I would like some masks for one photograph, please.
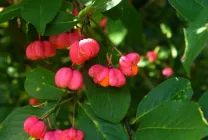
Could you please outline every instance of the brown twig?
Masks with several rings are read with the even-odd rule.
[[[47,117],[48,124],[50,129],[52,130],[52,125],[51,125],[49,117]]]
[[[82,10],[85,6],[79,1],[81,0],[75,0],[75,2],[80,6],[78,7]]]
[[[41,35],[39,33],[38,36],[39,41],[41,41]]]

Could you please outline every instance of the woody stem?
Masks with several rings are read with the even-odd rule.
[[[38,39],[41,40],[41,36],[42,35],[38,34]]]
[[[76,97],[75,93],[73,93],[74,103],[73,107],[73,111],[72,124],[73,129],[75,126],[75,117],[76,103]]]
[[[47,117],[48,124],[50,129],[52,130],[52,126],[50,122],[50,119]]]
[[[103,31],[101,28],[92,17],[89,17],[92,22],[97,26],[102,33],[107,39],[110,44],[111,48],[112,46],[114,50],[115,49],[120,55],[123,55],[121,51],[117,49],[119,48],[115,47],[108,37]]]

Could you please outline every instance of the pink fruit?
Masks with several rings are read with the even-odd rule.
[[[83,83],[83,79],[82,75],[79,71],[75,70],[73,70],[72,77],[69,83],[68,84],[68,88],[72,90],[79,90],[77,89],[82,88]]]
[[[46,131],[46,126],[43,121],[40,121],[36,116],[32,116],[28,118],[27,118],[24,123],[24,130],[31,136],[37,139],[39,139],[43,137],[45,135]]]
[[[35,105],[39,104],[39,101],[37,99],[33,98],[32,97],[29,101],[30,106],[31,105]]]
[[[42,41],[44,42],[39,41],[35,41],[31,43],[27,46],[26,51],[26,57],[27,55],[28,59],[35,60],[39,59],[43,59],[47,57],[51,57],[55,55],[56,51],[52,44],[48,41]]]
[[[68,39],[69,45],[72,45],[74,42],[79,41],[85,37],[82,35],[81,34],[79,30],[80,29],[78,29],[71,31],[68,35]]]
[[[118,69],[116,68],[111,68],[109,72],[109,85],[112,86],[119,87],[123,86],[126,82],[126,79],[122,72]]]
[[[81,130],[77,130],[76,136],[77,138],[77,140],[84,140],[84,134]]]
[[[71,139],[76,139],[76,129],[72,128],[70,128],[67,133],[68,134],[68,138]]]
[[[108,19],[109,18],[105,17],[100,21],[99,25],[100,23],[100,27],[105,28],[107,24],[108,20]]]
[[[60,140],[60,136],[62,132],[61,130],[56,130],[53,132],[55,140]]]
[[[79,46],[81,50],[81,53],[85,55],[85,57],[87,60],[92,58],[96,56],[98,53],[100,49],[100,47],[96,40],[89,38],[88,39],[84,39],[79,41]]]
[[[71,68],[64,67],[60,69],[56,72],[55,79],[55,83],[57,87],[64,88],[68,87],[69,89],[73,90],[77,90],[82,87],[83,83],[83,79],[82,75],[79,71],[70,69]]]
[[[69,128],[71,129],[65,130],[63,131],[60,136],[60,140],[84,140],[84,134],[81,130],[77,130],[73,128]]]
[[[167,67],[163,69],[162,74],[167,77],[169,77],[173,75],[173,69],[169,67]]]
[[[155,51],[151,51],[147,52],[147,55],[146,55],[149,61],[152,62],[153,62],[157,59],[158,55]]]
[[[92,77],[94,82],[104,87],[110,86],[109,85],[109,68],[103,66],[99,64],[95,64],[97,65],[93,65],[89,70],[88,73],[90,77]]]
[[[72,77],[72,70],[70,68],[64,67],[60,69],[56,72],[55,79],[55,83],[57,87],[62,88],[66,88],[70,82]]]
[[[28,134],[30,129],[30,128],[36,124],[39,120],[36,116],[32,116],[28,118],[27,118],[24,123],[24,129]]]
[[[68,130],[66,130],[62,131],[62,133],[60,135],[60,140],[69,140],[68,136],[69,138],[68,134]]]
[[[34,60],[40,59],[43,58],[41,59],[45,58],[44,52],[44,48],[42,42],[40,41],[35,41],[31,43],[27,46],[26,51],[26,55],[29,59]]]
[[[52,57],[56,54],[56,50],[53,46],[49,41],[43,41],[42,44],[43,42],[44,49],[45,57]]]
[[[75,6],[72,12],[73,15],[76,16],[79,14],[78,10]]]
[[[81,64],[85,62],[86,60],[84,56],[84,54],[83,56],[80,52],[79,43],[77,40],[76,42],[74,42],[71,46],[69,53],[69,55],[71,59],[72,62],[76,64]]]
[[[105,67],[99,64],[96,64],[92,66],[91,67],[88,72],[88,73],[90,77],[95,78],[97,74],[99,74]]]
[[[103,66],[99,64],[95,64],[97,65],[93,65],[89,70],[88,73],[90,77],[92,77],[94,82],[104,87],[106,87],[110,85],[111,86],[120,87],[124,85],[126,81],[126,79],[122,72],[119,69],[115,68],[108,68]]]
[[[54,137],[54,135],[52,131],[49,131],[45,133],[44,137],[39,140],[55,140]]]
[[[120,57],[119,62],[119,67],[122,73],[127,76],[135,76],[138,72],[139,69],[138,68],[137,64],[140,60],[140,58],[139,54],[135,53],[130,53],[130,54],[123,56]]]
[[[76,64],[81,64],[90,59],[96,56],[100,49],[99,44],[94,39],[88,38],[89,39],[84,39],[78,42],[79,41],[74,42],[71,47],[69,52],[69,56],[70,56],[72,62]]]
[[[62,33],[57,35],[51,36],[49,37],[49,41],[58,49],[63,49],[69,47],[70,45],[69,40],[68,42],[69,34],[67,33]]]
[[[44,137],[43,137],[39,140],[60,140],[60,136],[62,132],[61,130],[57,130],[53,131],[49,131],[45,133]]]

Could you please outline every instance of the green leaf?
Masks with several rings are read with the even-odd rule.
[[[198,17],[200,13],[204,8],[202,5],[197,2],[195,1],[197,0],[169,0],[169,1],[174,8],[187,20],[190,22],[191,22],[195,21]]]
[[[78,128],[82,130],[84,132],[85,136],[85,140],[128,140],[129,138],[127,134],[121,124],[114,124],[107,121],[103,120],[97,116],[96,115],[93,111],[89,105],[83,104],[79,104],[80,106],[78,112]]]
[[[96,0],[93,5],[94,10],[95,9],[103,12],[111,9],[119,4],[122,0]]]
[[[189,81],[183,78],[172,78],[168,80],[167,80],[151,90],[142,100],[139,105],[137,109],[137,113],[136,120],[137,120],[147,115],[160,106],[166,102],[170,100],[190,100],[193,94],[193,92]]]
[[[9,96],[9,91],[6,89],[1,89],[0,87],[0,104],[4,104],[7,103],[10,97],[9,98],[10,94]],[[0,76],[1,76],[1,75],[0,74]]]
[[[0,116],[0,123],[1,125],[2,121],[4,121],[7,116],[11,113],[14,108],[13,107],[5,106],[1,106],[0,109],[0,113],[1,111]]]
[[[198,140],[202,138],[207,135],[208,128],[207,123],[203,116],[202,112],[197,104],[192,102],[181,102],[170,101],[165,103],[151,112],[146,115],[145,117],[141,118],[139,129],[137,131],[134,136],[134,139],[143,140]]]
[[[73,4],[72,3],[68,1],[64,1],[62,4],[61,9],[60,7],[60,11],[71,12],[73,11]]]
[[[74,16],[68,13],[61,11],[60,11],[53,21],[47,25],[46,30],[44,35],[49,36],[49,35],[53,35],[67,31],[68,31],[73,28],[76,22],[75,20],[74,22]]]
[[[208,8],[208,1],[206,0],[196,0],[196,2],[197,2],[204,7]]]
[[[127,85],[124,86],[119,88],[113,87],[102,87],[99,85],[94,83],[92,79],[88,76],[87,72],[85,72],[85,76],[84,80],[85,80],[86,93],[92,108],[98,116],[102,118],[111,122],[117,123],[121,121],[123,119],[127,112],[130,104],[130,94]]]
[[[201,97],[198,102],[201,107],[202,110],[206,119],[208,120],[208,101],[207,103],[208,99],[208,91],[206,91]]]
[[[92,7],[95,11],[99,11],[103,12],[111,9],[119,4],[122,0],[82,0],[82,2],[88,7],[89,5],[91,9]]]
[[[119,45],[123,40],[125,37],[127,33],[127,30],[120,20],[112,21],[114,20],[108,19],[107,30],[109,32],[107,32],[110,39],[115,45]]]
[[[203,10],[198,18],[191,24],[190,25],[186,30],[185,28],[185,34],[186,48],[184,53],[183,60],[182,61],[185,69],[188,75],[190,76],[190,69],[191,65],[195,59],[205,47],[207,45],[208,41],[208,28],[207,30],[208,17],[207,12],[208,14],[208,8]]]
[[[110,18],[115,21],[118,20],[122,21],[123,25],[125,26],[128,31],[127,37],[132,46],[133,45],[136,43],[136,46],[141,45],[143,45],[142,26],[141,19],[139,14],[135,8],[127,1],[129,0],[122,0],[117,6],[106,12],[104,12],[104,16],[105,15],[109,18]],[[129,22],[132,21],[133,16],[133,22]]]
[[[29,117],[30,116],[34,116],[42,117],[48,110],[52,108],[54,104],[49,104],[41,108],[35,108],[30,105],[19,108],[12,112],[6,119],[2,124],[2,126],[0,126],[0,139],[3,140],[27,140],[30,136],[24,132],[23,126],[24,124],[25,119]]]
[[[45,31],[46,25],[48,23],[52,21],[56,15],[60,8],[62,3],[62,0],[28,0],[26,4],[25,4],[23,9],[21,13],[23,19],[30,23],[34,25],[40,34],[43,35]]]
[[[24,2],[19,2],[21,3],[14,4],[6,8],[2,11],[0,13],[0,23],[6,22],[7,21],[15,17],[19,16],[22,9],[24,5]]]
[[[54,78],[55,76],[56,75],[52,72],[45,69],[39,68],[37,68],[27,74],[27,78],[26,78],[24,86],[25,86],[25,90],[27,91],[29,95],[38,99],[42,99],[57,100],[64,94],[64,91],[61,89],[56,87]]]

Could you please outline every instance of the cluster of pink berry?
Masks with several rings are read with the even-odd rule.
[[[78,41],[84,38],[84,36],[82,36],[79,30],[80,29],[78,29],[67,33],[67,32],[52,36],[49,37],[49,41],[53,44],[55,48],[60,49],[64,49],[68,47],[74,43],[76,41]]]
[[[73,43],[70,48],[69,54],[70,58],[74,65],[75,64],[82,64],[86,61],[96,56],[98,53],[100,49],[100,47],[96,40],[89,38],[85,39],[81,39],[83,40],[73,42]],[[61,68],[56,72],[55,79],[56,86],[61,88],[65,88],[67,87],[72,90],[77,90],[83,87],[83,77],[81,73],[77,70],[72,69],[70,68],[65,67]]]
[[[40,120],[35,116],[30,116],[32,117],[28,117],[24,122],[24,128],[25,132],[29,134],[32,137],[36,139],[45,140],[84,140],[84,133],[81,131],[74,128],[72,128],[65,130],[46,131],[47,129],[46,125],[45,124],[42,120]]]
[[[99,64],[93,65],[89,70],[89,76],[93,78],[94,82],[104,87],[111,86],[119,87],[123,86],[126,82],[125,76],[123,75],[129,76],[133,76],[137,74],[138,72],[138,68],[137,64],[140,60],[140,56],[136,53],[130,53],[130,54],[123,56],[121,56],[119,61],[120,67],[119,66],[120,69],[108,67],[103,66]],[[99,53],[100,47],[98,43],[94,39],[88,38],[89,39],[84,39],[79,41],[75,41],[71,46],[69,53],[71,60],[74,64],[82,64],[86,61],[94,57]],[[64,67],[58,70],[55,77],[55,82],[57,86],[61,88],[65,88],[67,87],[72,90],[76,90],[82,87],[83,85],[83,79],[81,74],[79,71]]]
[[[125,55],[120,57],[119,62],[119,69],[116,68],[106,67],[99,64],[94,65],[90,68],[88,73],[90,77],[92,77],[94,82],[104,87],[111,86],[119,87],[123,86],[126,82],[126,79],[124,75],[129,76],[135,76],[138,72],[138,68],[137,63],[139,62],[140,58],[139,54],[135,53],[131,53],[127,55]]]
[[[151,62],[152,63],[156,61],[158,57],[158,54],[154,51],[149,51],[149,53],[148,51],[146,55],[150,63]],[[166,67],[162,70],[162,74],[167,77],[171,77],[173,74],[174,73],[172,68],[170,67]]]
[[[56,51],[52,44],[48,41],[33,41],[35,42],[30,43],[26,49],[26,55],[29,59],[33,60],[42,59],[49,57],[53,57],[56,53]]]
[[[43,41],[45,42],[36,41],[28,45],[26,52],[26,56],[31,56],[30,54],[34,53],[29,50],[35,50],[34,59],[35,58],[45,58],[38,54],[45,54],[44,46],[43,44],[47,42],[48,45],[49,43],[51,48],[64,49],[70,46],[69,56],[73,64],[82,64],[86,61],[91,59],[97,55],[100,49],[100,47],[97,41],[91,38],[84,39],[77,29],[72,32],[68,33],[64,33],[49,37],[49,41]],[[126,83],[126,79],[124,75],[129,76],[135,76],[138,72],[138,68],[137,63],[139,62],[140,58],[139,54],[135,53],[131,53],[126,55],[121,56],[119,62],[119,69],[110,67],[106,67],[99,64],[92,66],[89,70],[89,76],[93,78],[94,82],[104,87],[110,86],[121,87]],[[72,90],[77,90],[83,87],[83,77],[81,73],[77,70],[65,67],[61,67],[56,73],[55,78],[55,82],[58,87],[63,88],[67,87]],[[53,55],[55,55],[55,51],[53,51]],[[33,49],[27,49],[31,47]],[[52,52],[51,50],[47,52]],[[34,57],[28,57],[28,58],[32,58]],[[41,43],[35,43],[37,42]],[[31,60],[37,60],[33,59]]]
[[[29,44],[26,49],[26,55],[29,59],[33,60],[42,59],[55,56],[56,52],[56,49],[63,49],[68,47],[74,42],[78,40],[81,40],[83,37],[78,30],[74,30],[68,33],[62,33],[54,36],[50,36],[49,41],[35,41]]]

